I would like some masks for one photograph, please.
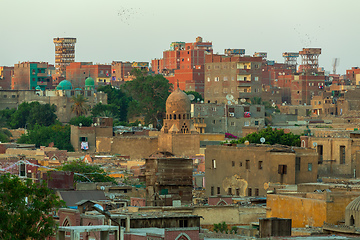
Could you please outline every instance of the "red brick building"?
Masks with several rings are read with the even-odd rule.
[[[347,80],[348,78],[351,82],[351,83],[355,85],[356,83],[356,75],[359,74],[360,74],[360,68],[358,67],[352,67],[351,69],[347,70],[346,69],[346,74]]]
[[[205,55],[213,53],[212,42],[203,42],[202,37],[197,37],[195,43],[175,42],[171,43],[169,50],[163,52],[163,59],[156,59],[152,60],[152,70],[157,74],[162,74],[166,78],[175,86],[178,80],[180,89],[188,91],[196,91],[203,95],[204,95],[204,73]]]
[[[85,82],[86,78],[90,77],[94,79],[95,83],[95,86],[99,85],[103,85],[110,84],[111,78],[111,65],[99,64],[94,65],[90,62],[73,62],[75,63],[70,63],[70,65],[66,67],[66,74],[67,80],[71,82],[74,89],[75,88],[82,88],[85,86]]]
[[[0,68],[0,89],[3,90],[10,90],[11,88],[11,79],[14,73],[14,67],[10,67],[2,66]]]
[[[324,90],[325,84],[325,76],[320,74],[314,75],[307,75],[303,74],[305,75],[294,75],[294,79],[292,80],[291,87],[291,104],[294,105],[310,105],[312,97],[320,95]]]
[[[273,86],[277,83],[273,83],[278,79],[278,76],[293,74],[293,69],[289,68],[288,64],[278,63],[269,64],[269,62],[271,63],[272,61],[265,62],[267,61],[265,61],[262,66],[262,74],[261,83],[264,85],[269,85]]]

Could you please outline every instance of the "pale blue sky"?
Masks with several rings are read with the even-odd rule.
[[[45,0],[0,0],[0,65],[10,66],[20,61],[46,61],[54,64],[54,45],[52,41],[53,37],[77,37],[76,61],[91,61],[95,63],[110,63],[114,60],[129,61],[150,61],[154,58],[162,58],[162,51],[167,49],[172,41],[194,42],[197,36],[202,36],[205,41],[213,41],[214,52],[223,53],[224,48],[246,48],[246,54],[252,55],[256,51],[268,51],[268,59],[283,62],[282,51],[298,51],[305,47],[321,47],[323,52],[319,60],[321,66],[330,71],[333,58],[341,58],[337,73],[343,73],[353,66],[360,66],[359,28],[360,16],[358,12],[360,0],[257,0],[222,0],[184,0],[180,1],[164,0],[104,0],[100,1],[88,0],[65,0],[61,1]]]

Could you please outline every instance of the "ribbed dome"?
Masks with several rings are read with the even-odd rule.
[[[90,77],[88,77],[85,81],[85,86],[94,86],[95,84],[94,79]]]
[[[347,205],[346,210],[355,211],[360,211],[360,197],[359,197],[355,199]]]
[[[189,98],[181,89],[177,88],[174,92],[170,94],[166,102],[166,112],[167,114],[178,113],[189,113],[191,110],[191,103]]]
[[[72,85],[70,81],[64,80],[60,82],[57,87],[57,90],[70,90],[72,89]]]

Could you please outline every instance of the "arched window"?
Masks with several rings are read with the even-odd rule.
[[[169,117],[170,115],[170,119],[172,119],[172,115],[170,113]]]
[[[178,117],[179,117],[180,120],[181,118],[181,114],[180,113]]]
[[[183,114],[183,119],[186,119],[186,114]]]
[[[174,120],[176,120],[176,114],[174,114]]]
[[[354,215],[351,215],[350,220],[350,226],[354,226],[355,224],[355,220],[353,216]]]

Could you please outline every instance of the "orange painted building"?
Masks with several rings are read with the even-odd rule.
[[[292,228],[302,228],[307,226],[316,227],[322,227],[324,223],[337,224],[345,218],[345,208],[349,203],[359,196],[359,193],[351,192],[335,192],[331,193],[325,192],[320,193],[305,193],[283,194],[267,194],[267,200],[266,217],[269,218],[275,217],[282,218],[288,218],[292,219]]]
[[[152,60],[152,70],[157,74],[162,74],[166,78],[175,86],[178,80],[180,89],[188,91],[196,91],[203,95],[204,95],[204,73],[205,55],[213,53],[212,42],[203,42],[202,37],[197,37],[195,43],[175,42],[171,43],[170,49],[163,52],[163,59],[156,59]]]

